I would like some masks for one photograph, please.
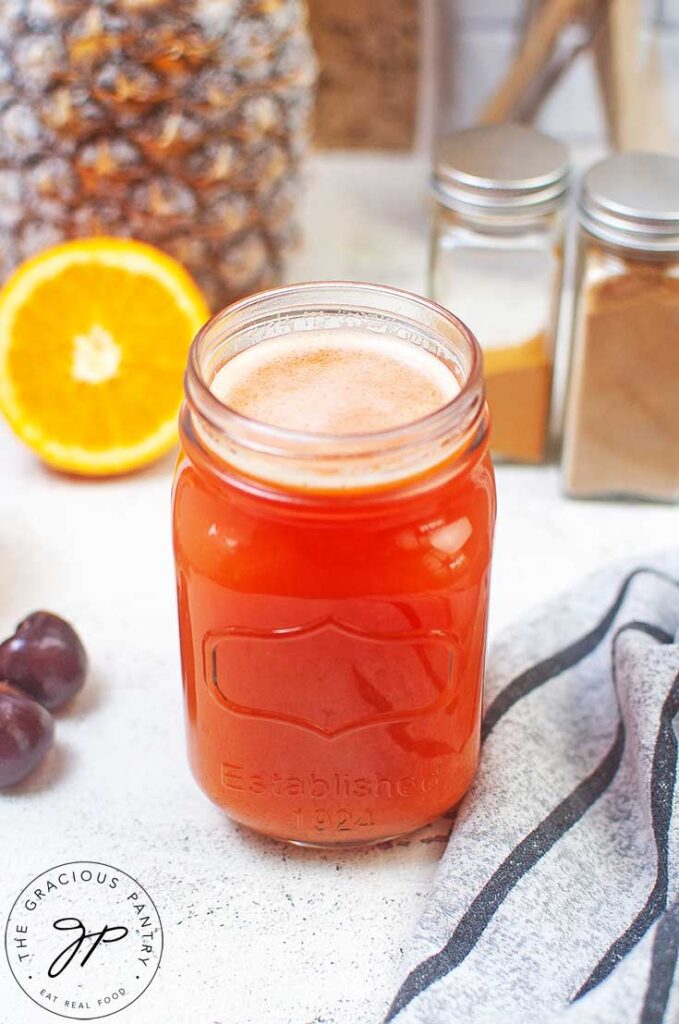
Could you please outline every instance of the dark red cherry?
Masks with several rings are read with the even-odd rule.
[[[49,711],[22,692],[14,689],[5,683],[0,683],[0,788],[10,786],[24,779],[35,769],[53,742],[54,732],[54,721]]]
[[[0,680],[5,680],[31,697],[50,710],[57,709],[73,697],[83,686],[87,669],[87,656],[78,635],[69,623],[50,612],[37,611],[25,618],[19,625],[14,635],[0,644]]]

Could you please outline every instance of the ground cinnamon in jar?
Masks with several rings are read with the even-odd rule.
[[[581,206],[582,236],[573,353],[564,450],[564,473],[567,490],[572,496],[625,496],[661,500],[679,500],[679,159],[651,154],[625,154],[600,163],[586,177]]]

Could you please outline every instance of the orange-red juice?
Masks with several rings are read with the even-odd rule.
[[[430,330],[403,339],[369,315],[352,314],[349,324],[337,323],[312,292],[350,286],[306,286],[312,326],[257,338],[268,311],[279,311],[295,288],[248,299],[207,326],[193,353],[182,425],[184,453],[179,462],[174,492],[175,538],[181,641],[191,764],[202,789],[237,820],[267,834],[297,842],[340,845],[374,841],[416,829],[456,802],[469,786],[477,763],[494,499],[478,353],[470,335],[450,317],[421,300],[379,288],[379,298],[432,309],[463,353],[458,362],[427,346]],[[364,307],[369,286],[352,286]],[[244,346],[219,345],[234,332]]]

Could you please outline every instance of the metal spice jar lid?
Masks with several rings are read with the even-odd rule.
[[[456,133],[441,141],[437,149],[431,181],[432,196],[448,209],[506,215],[549,212],[561,204],[568,189],[569,179],[569,153],[562,143],[533,129],[518,124],[500,124],[470,128]]]
[[[618,246],[652,253],[661,252],[679,252],[679,157],[663,154],[640,152],[629,152],[610,157],[594,165],[585,176],[580,196],[579,213],[580,222],[589,233],[600,239]]]

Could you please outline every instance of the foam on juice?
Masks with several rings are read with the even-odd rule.
[[[249,418],[287,429],[320,434],[341,435],[377,432],[418,420],[445,405],[459,392],[460,386],[452,371],[432,353],[408,341],[355,328],[330,328],[298,332],[265,340],[237,354],[218,371],[211,385],[212,392],[221,402]]]

